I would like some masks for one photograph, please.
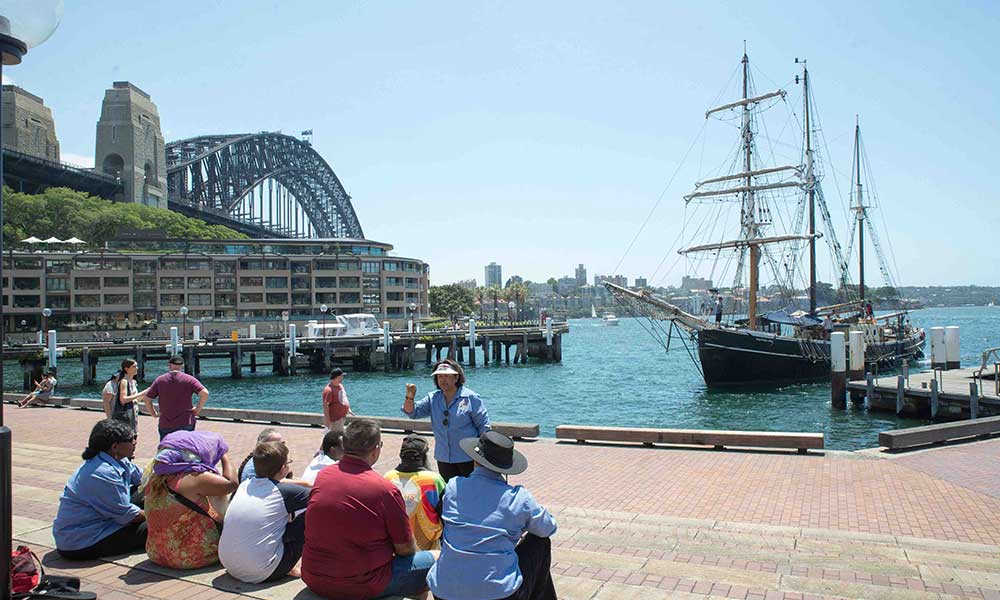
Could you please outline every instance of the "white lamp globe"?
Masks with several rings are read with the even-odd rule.
[[[31,48],[38,46],[47,40],[59,25],[63,16],[64,8],[64,0],[0,0],[0,36],[7,36],[5,40],[1,38],[3,59],[3,64],[17,64],[21,62],[21,55]]]

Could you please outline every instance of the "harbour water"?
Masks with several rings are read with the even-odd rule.
[[[824,432],[828,449],[852,450],[876,445],[878,431],[924,424],[885,413],[869,413],[865,408],[831,409],[828,384],[793,385],[776,391],[708,392],[690,357],[676,336],[668,354],[647,334],[637,319],[622,318],[619,328],[603,326],[599,320],[570,320],[571,331],[564,339],[562,364],[493,365],[467,368],[468,385],[483,397],[494,421],[538,423],[544,436],[552,436],[558,424]],[[201,379],[211,392],[210,403],[215,406],[320,412],[320,392],[328,379],[323,375],[274,376],[266,369],[237,381],[230,378],[227,360],[203,360]],[[417,370],[398,373],[348,373],[345,383],[355,413],[398,417],[406,382],[416,382],[421,395],[433,389],[428,369],[418,366]],[[977,364],[983,348],[1000,345],[1000,307],[929,308],[912,312],[911,321],[922,327],[953,325],[961,326],[962,366]],[[100,398],[100,386],[83,387],[78,360],[62,362],[57,395]],[[5,389],[18,391],[21,379],[17,363],[6,363]],[[117,365],[106,359],[99,366],[102,383]],[[919,367],[930,368],[927,359]]]

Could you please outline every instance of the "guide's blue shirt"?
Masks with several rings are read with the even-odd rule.
[[[69,479],[60,498],[58,511],[53,524],[53,533],[57,548],[64,550],[81,550],[89,547],[127,525],[140,513],[141,509],[130,501],[130,487],[139,483],[142,475],[141,470],[125,457],[119,461],[103,451],[96,456],[85,461]]]
[[[436,461],[450,463],[463,463],[473,460],[460,448],[459,441],[465,438],[479,437],[491,428],[489,416],[479,394],[462,385],[457,391],[451,405],[447,406],[443,391],[436,390],[415,403],[413,412],[407,415],[412,419],[430,417],[435,442],[434,455]],[[448,423],[444,425],[446,410]]]
[[[434,596],[451,600],[490,600],[509,597],[522,585],[523,577],[519,569],[516,547],[525,532],[548,538],[556,532],[557,525],[551,514],[535,500],[530,492],[521,486],[510,486],[499,474],[477,465],[469,477],[455,477],[448,482],[442,500],[443,533],[440,556],[428,573],[427,582]]]

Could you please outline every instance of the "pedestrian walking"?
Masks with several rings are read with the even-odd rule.
[[[193,431],[199,414],[206,404],[209,394],[208,390],[194,377],[183,372],[184,362],[182,356],[174,355],[168,361],[168,371],[155,379],[149,388],[133,396],[126,398],[127,401],[143,400],[149,414],[159,419],[158,424],[160,439],[175,431]],[[192,397],[195,393],[200,398],[196,407],[193,402]],[[159,411],[154,407],[151,400],[158,399]]]

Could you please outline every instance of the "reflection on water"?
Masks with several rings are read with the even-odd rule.
[[[828,449],[856,449],[875,445],[878,431],[923,423],[851,406],[846,410],[835,410],[830,407],[829,388],[826,384],[798,384],[778,390],[740,391],[709,391],[688,354],[675,336],[669,354],[633,319],[621,318],[620,327],[608,327],[591,320],[571,320],[571,333],[564,339],[562,364],[495,365],[467,368],[468,385],[483,396],[494,421],[539,423],[543,435],[552,436],[558,424],[825,432]],[[239,380],[230,379],[227,359],[202,360],[202,380],[211,391],[210,405],[319,412],[321,391],[328,379],[324,375],[272,376],[266,367]],[[420,365],[415,371],[399,373],[348,373],[345,381],[355,413],[399,417],[406,382],[417,382],[421,395],[433,389],[429,370]],[[959,309],[929,309],[913,312],[912,322],[920,326],[961,325],[963,365],[977,364],[981,350],[999,344],[1000,309],[964,308]],[[61,362],[58,393],[97,399],[101,386],[83,387],[78,359]],[[19,389],[21,378],[18,364],[6,364],[6,389]],[[114,359],[103,359],[98,372],[106,379],[118,364]],[[162,365],[151,363],[146,367],[150,380]]]

